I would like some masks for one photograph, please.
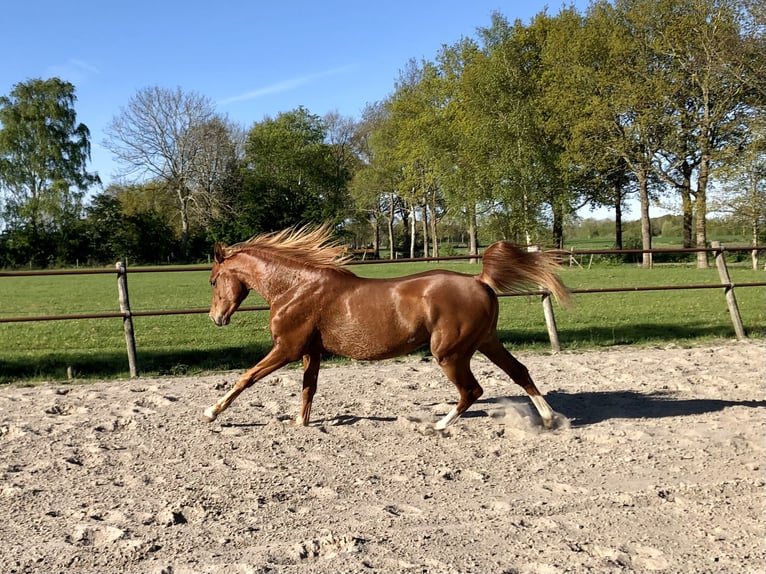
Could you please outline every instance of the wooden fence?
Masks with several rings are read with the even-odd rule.
[[[1,323],[111,318],[122,317],[130,372],[132,377],[138,376],[139,371],[132,317],[141,316],[160,316],[208,313],[208,308],[141,311],[131,311],[127,279],[129,273],[141,273],[209,271],[211,266],[160,267],[128,269],[124,263],[118,262],[115,270],[105,269],[23,271],[0,271],[0,276],[22,276],[116,274],[118,295],[119,311],[98,313],[13,317],[0,317]],[[726,252],[748,252],[766,250],[766,246],[727,248],[714,241],[710,248],[636,250],[581,250],[566,252],[571,258],[579,256],[640,254],[648,252],[652,254],[687,253],[706,252],[714,254],[720,280],[719,284],[640,286],[576,289],[569,290],[573,294],[606,293],[702,289],[723,289],[735,335],[739,340],[747,337],[736,300],[735,287],[766,287],[766,282],[732,283],[725,258]],[[500,296],[507,297],[537,295],[541,297],[542,307],[552,351],[559,352],[561,348],[550,294],[546,291],[531,291]],[[347,265],[377,264],[477,259],[475,255],[460,255],[431,258],[384,260],[362,260],[350,261]],[[242,306],[239,311],[269,311],[269,306]]]

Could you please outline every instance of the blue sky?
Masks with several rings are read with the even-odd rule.
[[[109,152],[103,148],[104,128],[138,90],[151,86],[179,87],[186,92],[196,92],[214,101],[218,111],[244,127],[302,105],[318,116],[333,111],[358,119],[365,105],[388,97],[399,74],[410,59],[434,59],[442,45],[454,43],[462,37],[476,37],[477,28],[489,26],[492,12],[498,11],[511,21],[518,19],[526,23],[541,10],[556,15],[566,2],[549,4],[541,0],[391,0],[374,4],[347,0],[281,1],[223,0],[219,2],[142,0],[128,2],[24,0],[5,3],[0,28],[0,53],[5,54],[0,71],[0,94],[8,94],[15,83],[56,76],[75,84],[77,118],[91,130],[92,154],[91,171],[97,171],[106,185],[113,180],[116,167]],[[576,0],[573,4],[583,11],[588,1]]]

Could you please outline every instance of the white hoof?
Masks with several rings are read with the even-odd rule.
[[[434,428],[437,430],[443,430],[451,424],[458,418],[457,409],[455,406],[451,411],[436,423],[435,422]]]
[[[200,418],[205,422],[212,422],[216,420],[217,416],[214,407],[210,407],[204,411]]]

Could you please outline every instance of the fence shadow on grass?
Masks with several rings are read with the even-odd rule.
[[[74,379],[126,378],[130,375],[126,353],[116,351],[96,354],[68,353],[53,353],[37,358],[33,362],[22,358],[9,360],[0,358],[0,384],[21,381],[67,381],[70,366]],[[201,350],[197,349],[181,350],[146,350],[138,349],[138,363],[140,374],[164,376],[183,376],[208,371],[243,370],[252,366],[269,351],[270,346],[253,344]]]
[[[680,325],[673,324],[646,323],[616,326],[606,325],[599,327],[590,327],[581,329],[568,327],[558,332],[562,350],[594,346],[599,347],[637,344],[653,342],[657,343],[709,338],[734,338],[735,334],[730,325],[715,325],[692,323]],[[498,336],[503,343],[510,346],[540,346],[550,348],[550,340],[543,326],[539,330],[531,331],[508,329],[498,329]],[[756,335],[756,329],[749,329],[750,334]]]

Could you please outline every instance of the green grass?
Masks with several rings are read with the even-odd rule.
[[[636,345],[676,343],[691,344],[717,338],[732,338],[734,334],[722,289],[680,291],[585,294],[576,295],[573,309],[554,308],[563,349],[578,349],[630,344]],[[78,378],[108,378],[129,376],[121,318],[15,323],[0,323],[0,382],[23,380],[65,380],[67,367],[71,367]],[[267,352],[271,344],[265,312],[239,312],[227,328],[216,328],[205,314],[155,317],[134,317],[139,366],[143,374],[185,374],[213,370],[243,369],[252,365]],[[0,277],[0,317],[10,317],[118,311],[116,275]],[[128,274],[132,311],[144,311],[191,308],[206,309],[210,303],[209,273],[203,271]],[[717,270],[699,270],[689,266],[663,266],[648,270],[632,265],[597,265],[590,269],[573,267],[562,270],[562,277],[570,288],[644,286],[718,283]],[[539,297],[502,297],[499,330],[504,343],[512,350],[549,350],[549,344]],[[736,289],[736,295],[746,328],[751,337],[764,337],[764,287]],[[367,277],[398,276],[437,266],[475,274],[480,268],[467,262],[362,265],[354,267],[354,272]],[[764,281],[764,273],[741,266],[730,266],[731,279],[736,283]],[[264,302],[253,293],[245,303],[255,306]]]

